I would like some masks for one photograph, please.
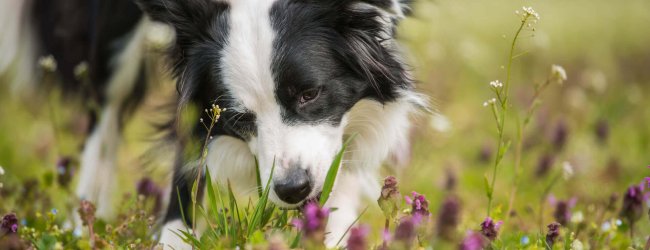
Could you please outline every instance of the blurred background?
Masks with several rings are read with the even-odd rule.
[[[523,136],[521,185],[507,226],[512,233],[504,236],[516,238],[539,231],[538,217],[540,202],[545,207],[543,226],[552,221],[553,206],[543,194],[556,175],[561,174],[564,161],[573,166],[574,174],[570,179],[561,178],[548,192],[558,200],[577,199],[573,212],[583,214],[586,226],[599,228],[606,219],[600,210],[615,193],[617,207],[628,185],[639,184],[650,172],[650,111],[650,14],[650,2],[646,0],[609,1],[605,0],[485,1],[457,0],[416,0],[413,16],[402,23],[398,33],[421,90],[430,97],[437,114],[417,117],[417,125],[413,132],[413,150],[409,166],[402,171],[386,170],[386,174],[397,174],[403,196],[415,190],[426,195],[435,216],[444,200],[453,195],[460,201],[458,236],[468,229],[475,229],[485,217],[487,204],[483,176],[491,177],[497,142],[496,126],[491,111],[481,104],[494,96],[487,83],[493,80],[505,81],[507,60],[511,41],[521,19],[514,11],[530,5],[542,16],[538,23],[522,32],[515,54],[526,52],[513,61],[511,91],[513,109],[506,124],[506,139],[515,140],[516,127],[513,115],[519,113],[521,118],[531,102],[535,85],[549,78],[551,64],[562,65],[569,77],[562,85],[552,84],[540,97],[542,102]],[[0,164],[7,173],[0,178],[5,187],[18,186],[28,180],[38,179],[55,168],[57,160],[66,156],[77,158],[83,142],[87,120],[75,107],[74,102],[64,102],[58,93],[24,101],[12,96],[7,84],[0,84]],[[162,62],[160,49],[151,48],[146,69],[155,73],[155,87],[127,126],[119,155],[119,185],[115,186],[115,196],[135,190],[136,182],[144,176],[150,176],[161,186],[170,180],[166,170],[171,159],[159,158],[152,164],[142,156],[152,144],[150,138],[160,105],[173,95],[174,87]],[[498,217],[504,219],[513,182],[514,152],[511,147],[498,170],[494,202]],[[373,205],[361,220],[379,227],[381,212]],[[15,210],[19,202],[4,195],[0,195],[0,212]],[[51,194],[52,207],[66,202],[66,193]],[[639,235],[648,235],[650,229],[646,214],[639,225]],[[4,187],[0,192],[19,192]]]

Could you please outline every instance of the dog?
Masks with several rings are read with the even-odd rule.
[[[330,164],[347,136],[356,135],[351,143],[331,198],[325,205],[339,209],[331,214],[326,244],[332,247],[358,215],[361,194],[365,194],[374,199],[380,195],[378,170],[382,163],[393,152],[403,152],[408,146],[408,136],[411,126],[410,115],[427,106],[425,98],[417,92],[394,38],[397,23],[410,12],[409,2],[394,0],[182,0],[137,0],[138,4],[152,19],[169,24],[175,29],[176,39],[170,57],[174,66],[173,71],[178,83],[179,97],[177,118],[183,116],[184,106],[191,105],[203,110],[214,104],[225,109],[209,136],[205,127],[197,122],[193,133],[198,139],[209,138],[205,165],[213,173],[214,181],[222,184],[228,181],[241,186],[255,186],[255,159],[257,159],[262,183],[267,183],[274,165],[269,199],[279,207],[293,208],[319,196]],[[164,244],[178,247],[182,246],[174,232],[186,229],[180,214],[188,207],[193,177],[188,178],[182,169],[195,169],[200,162],[196,159],[178,159],[173,190],[160,241]],[[204,113],[200,118],[205,121],[211,118]]]
[[[223,184],[229,181],[240,190],[253,190],[256,186],[256,162],[259,167],[261,183],[271,183],[269,199],[279,207],[296,208],[319,197],[330,165],[346,138],[355,135],[347,150],[331,196],[325,206],[338,208],[331,214],[327,228],[326,246],[333,247],[357,217],[363,195],[375,199],[380,195],[379,170],[383,162],[391,157],[404,160],[409,151],[409,132],[412,126],[410,117],[428,106],[426,97],[416,91],[414,82],[401,56],[402,52],[395,39],[396,25],[410,13],[411,2],[402,0],[135,0],[146,17],[134,14],[129,31],[100,38],[102,30],[93,30],[91,38],[121,41],[119,48],[105,55],[114,57],[112,70],[102,78],[90,80],[105,90],[98,122],[87,142],[82,157],[82,174],[77,194],[83,198],[109,205],[107,185],[112,178],[124,103],[137,103],[129,100],[144,77],[141,73],[141,54],[130,48],[140,46],[140,27],[150,19],[170,25],[176,31],[169,55],[178,91],[175,113],[167,128],[177,153],[167,209],[164,218],[159,243],[177,249],[189,247],[176,235],[177,230],[187,230],[192,221],[187,215],[191,205],[192,189],[198,170],[206,168],[213,174],[213,182]],[[211,121],[210,112],[202,112],[196,117],[189,110],[206,110],[214,106],[223,109],[213,129],[207,129],[202,121]],[[183,127],[183,121],[191,118],[193,122],[188,133]],[[107,24],[117,17],[108,15]],[[103,214],[110,214],[110,208],[104,208]]]

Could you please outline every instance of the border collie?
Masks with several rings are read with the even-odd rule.
[[[415,91],[414,83],[400,56],[400,50],[394,38],[396,25],[409,11],[409,2],[401,0],[136,0],[137,4],[151,19],[169,24],[175,31],[175,39],[169,53],[178,90],[177,110],[170,127],[178,152],[167,212],[159,242],[177,249],[187,247],[174,232],[187,229],[192,220],[182,221],[181,214],[189,209],[192,185],[197,169],[207,167],[213,173],[214,181],[223,184],[228,180],[241,190],[252,190],[256,187],[255,167],[258,162],[262,183],[267,183],[274,165],[270,201],[281,207],[294,208],[319,196],[330,164],[346,136],[357,135],[348,148],[333,193],[326,206],[339,208],[330,216],[326,244],[333,247],[357,216],[362,194],[374,199],[379,196],[379,169],[383,161],[392,156],[404,160],[409,150],[410,115],[427,106],[426,99]],[[141,53],[130,49],[139,45],[138,21],[131,21],[132,31],[114,34],[112,30],[93,29],[92,40],[97,43],[105,32],[110,40],[126,37],[119,50],[109,50],[115,64],[100,78],[91,80],[106,89],[99,121],[88,141],[82,157],[82,178],[78,193],[81,197],[100,202],[100,207],[105,207],[111,180],[105,178],[112,175],[123,105],[142,78],[140,61]],[[218,104],[224,111],[210,134],[199,121],[211,119],[205,114],[193,118],[188,109],[202,110]],[[204,138],[209,138],[204,166],[198,166]],[[191,131],[185,134],[180,126],[187,117],[195,119]],[[123,17],[106,16],[108,24]]]

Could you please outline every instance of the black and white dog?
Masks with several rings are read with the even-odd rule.
[[[404,63],[394,37],[396,25],[409,12],[409,3],[402,0],[136,0],[137,4],[151,19],[169,24],[175,29],[175,39],[170,55],[179,93],[175,120],[170,123],[179,148],[169,202],[160,242],[178,249],[185,246],[173,231],[187,230],[180,213],[189,208],[194,169],[209,167],[215,182],[224,183],[228,180],[240,190],[253,190],[256,184],[255,163],[257,157],[263,184],[270,178],[271,166],[276,165],[273,175],[270,200],[279,206],[292,208],[319,196],[328,169],[335,155],[341,148],[345,137],[356,134],[346,154],[332,196],[327,206],[339,208],[331,214],[326,243],[332,247],[357,216],[362,194],[375,200],[379,195],[379,167],[392,154],[402,158],[409,150],[410,115],[427,106],[426,99],[415,91],[414,84]],[[138,27],[148,21],[131,21],[132,29],[110,37],[117,41],[122,37],[126,38],[113,53],[114,58],[104,79],[91,79],[105,89],[101,114],[82,156],[82,174],[78,193],[81,197],[98,201],[101,208],[105,207],[112,174],[123,107],[141,79],[141,52],[136,52],[142,36]],[[179,128],[190,106],[202,111],[214,104],[226,109],[209,136],[197,119],[191,135],[196,139],[185,139]],[[198,166],[203,138],[209,138],[205,166]],[[107,22],[122,18],[122,14],[112,14]],[[80,2],[125,2],[121,0],[102,1],[81,0]],[[102,38],[95,32],[90,40]],[[187,154],[187,150],[197,150],[192,154]],[[202,120],[210,119],[203,113]]]

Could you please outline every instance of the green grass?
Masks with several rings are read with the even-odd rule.
[[[618,2],[577,0],[519,1],[421,0],[414,8],[415,17],[404,21],[399,29],[400,39],[406,48],[420,89],[432,98],[436,109],[452,123],[449,129],[440,129],[431,117],[417,118],[413,139],[412,158],[408,167],[402,171],[386,168],[383,175],[398,175],[402,195],[417,191],[427,196],[432,214],[431,222],[421,232],[421,244],[438,249],[456,249],[468,230],[478,230],[489,206],[491,217],[505,222],[493,247],[499,249],[545,249],[546,225],[554,221],[554,207],[547,202],[546,193],[564,201],[576,196],[577,202],[570,214],[577,220],[561,230],[562,242],[571,242],[572,238],[593,249],[608,247],[612,249],[642,248],[650,231],[645,203],[642,217],[636,224],[633,238],[625,219],[618,224],[622,196],[628,186],[640,183],[650,172],[650,100],[650,45],[650,2],[639,0]],[[59,105],[61,98],[56,94],[24,102],[14,101],[5,84],[0,84],[0,164],[7,172],[0,177],[0,213],[15,212],[27,224],[20,229],[21,238],[45,249],[57,244],[72,248],[89,249],[87,231],[80,237],[63,227],[72,212],[68,208],[75,204],[68,188],[57,185],[54,173],[55,161],[65,155],[76,157],[83,139],[83,119],[75,105]],[[133,194],[135,183],[143,176],[151,176],[158,184],[168,183],[167,170],[173,160],[161,156],[146,168],[141,156],[151,144],[146,136],[154,131],[149,122],[158,119],[154,107],[174,90],[172,85],[161,84],[125,129],[124,147],[120,148],[118,163],[119,180],[114,199],[123,216],[105,221],[96,221],[95,230],[101,239],[117,247],[145,248],[154,244],[153,233],[157,229],[146,224],[129,223],[131,218],[149,218],[152,201],[121,197],[125,193]],[[206,223],[204,233],[200,238],[186,236],[198,246],[217,246],[228,248],[246,243],[261,248],[278,238],[287,246],[303,246],[306,241],[290,223],[297,213],[275,209],[254,197],[249,200],[211,183],[206,186],[207,205],[197,209],[198,221]],[[504,141],[512,141],[512,146],[503,156],[492,189],[492,205],[488,206],[484,177],[491,181],[498,141],[492,112],[480,104],[494,95],[487,84],[493,79],[505,79],[513,30],[519,23],[519,17],[512,13],[524,5],[533,7],[542,15],[534,33],[524,32],[518,42],[518,52],[527,52],[513,60],[511,71],[509,118],[504,127]],[[516,120],[524,118],[537,85],[543,83],[552,64],[562,65],[568,72],[568,80],[562,85],[549,87],[539,98],[541,102],[523,132],[519,164],[516,158],[518,131]],[[437,235],[438,213],[444,200],[454,195],[461,201],[457,223],[449,240]],[[369,242],[380,245],[384,216],[372,199],[358,223],[370,226]],[[554,145],[554,134],[559,123],[565,123],[568,131],[564,145],[560,148]],[[546,154],[555,159],[545,175],[536,174],[539,162]],[[601,142],[594,132],[600,120],[608,125],[608,138]],[[560,177],[564,160],[574,165],[575,175],[569,180]],[[518,186],[516,199],[511,208],[515,215],[507,216],[511,194],[516,181]],[[616,202],[608,206],[611,194],[618,194]],[[52,208],[57,208],[57,214],[50,215]],[[558,249],[570,244],[555,244]],[[448,188],[451,178],[455,184]]]

